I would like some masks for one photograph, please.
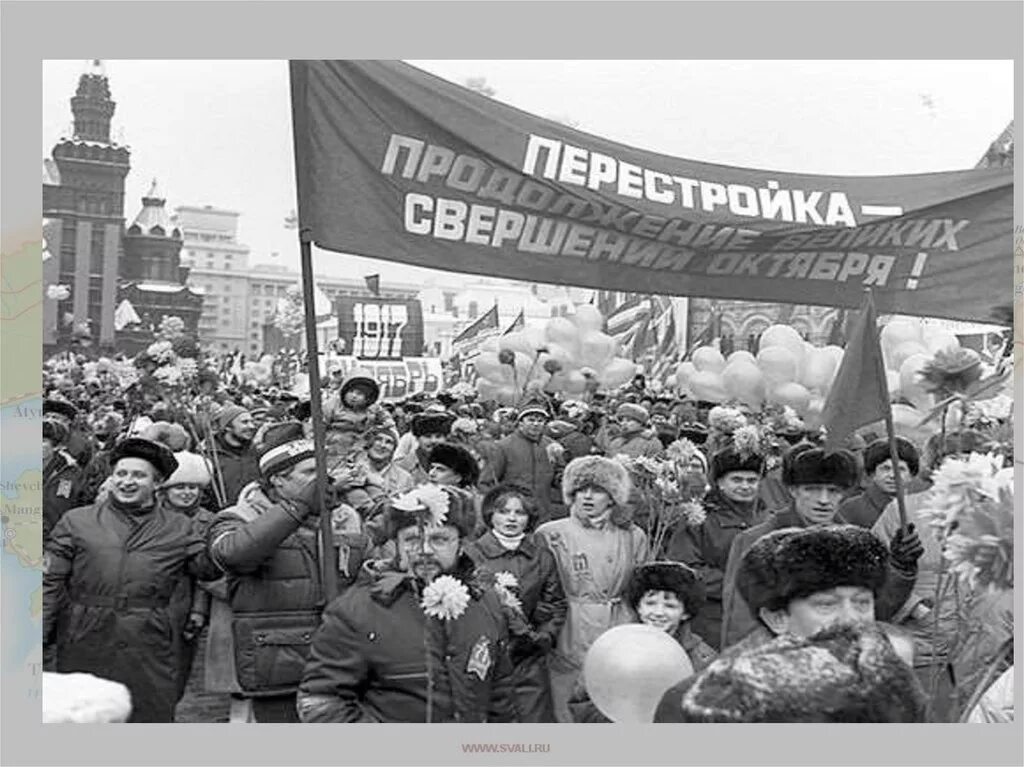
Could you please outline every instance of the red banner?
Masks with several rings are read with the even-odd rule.
[[[398,62],[294,61],[291,72],[300,222],[320,248],[447,270],[541,282],[662,295],[682,295],[857,307],[870,286],[879,311],[985,322],[996,307],[1012,305],[1012,169],[1002,168],[888,177],[840,177],[782,173],[701,163],[635,149],[538,118]]]

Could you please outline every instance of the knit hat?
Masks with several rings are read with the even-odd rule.
[[[535,396],[527,399],[520,405],[516,420],[517,422],[521,420],[528,414],[538,414],[549,420],[551,419],[551,414],[549,404],[545,399]]]
[[[214,422],[219,431],[224,431],[228,429],[233,421],[240,416],[248,411],[244,407],[231,403],[222,407],[217,413],[214,419]]]
[[[432,448],[428,456],[428,464],[437,463],[446,466],[461,477],[460,486],[465,487],[475,486],[479,479],[480,470],[476,459],[470,452],[461,446],[449,443],[440,443]]]
[[[742,471],[755,473],[759,475],[763,474],[765,463],[764,455],[754,452],[741,452],[734,445],[730,444],[712,455],[710,465],[710,480],[715,481],[729,473]]]
[[[269,425],[263,433],[257,448],[260,475],[265,478],[281,472],[308,458],[315,457],[314,443],[305,436],[302,424],[296,421],[287,421]]]
[[[648,424],[649,416],[648,411],[643,407],[639,405],[626,402],[619,405],[616,411],[616,417],[620,419],[628,418],[639,422],[644,425]]]
[[[562,491],[564,503],[570,507],[575,493],[590,484],[602,489],[609,494],[616,505],[621,508],[625,508],[628,502],[632,485],[627,469],[616,461],[599,456],[584,456],[573,459],[566,467],[562,479]]]
[[[925,722],[926,697],[911,668],[899,658],[887,636],[876,626],[869,624],[857,627],[841,626],[825,629],[809,639],[785,634],[753,650],[719,659],[675,689],[659,706],[659,720],[664,712],[673,721],[700,723],[821,723],[828,722],[875,723]]]
[[[368,405],[376,402],[380,395],[380,386],[369,371],[365,369],[355,369],[345,379],[340,389],[340,397],[343,403],[345,394],[353,388],[362,388],[367,393]]]
[[[889,439],[879,439],[867,446],[863,455],[864,467],[866,474],[871,475],[879,465],[890,459]],[[902,437],[895,437],[898,458],[906,463],[911,475],[917,476],[920,466],[920,457],[919,452],[912,442]]]
[[[683,604],[688,616],[695,616],[705,601],[706,596],[704,585],[694,570],[681,562],[664,561],[657,561],[644,564],[634,569],[626,588],[626,600],[634,612],[645,594],[651,591],[666,591],[675,594]]]
[[[795,446],[784,456],[782,470],[782,480],[784,484],[791,486],[807,484],[832,484],[847,488],[854,487],[859,481],[859,468],[855,456],[848,451],[840,449],[834,452],[827,452],[806,442]]]
[[[123,458],[138,458],[146,461],[152,465],[161,478],[165,478],[173,474],[179,465],[171,450],[162,444],[138,437],[131,437],[120,442],[113,448],[110,458],[110,465],[112,469]]]
[[[44,418],[42,428],[42,438],[47,439],[56,445],[62,444],[66,442],[69,436],[70,432],[67,426],[61,421],[51,418]]]
[[[415,416],[412,421],[411,429],[414,436],[418,437],[430,435],[437,435],[448,436],[452,424],[454,420],[454,416],[446,412],[444,413],[420,413]]]
[[[460,488],[444,487],[433,485],[422,485],[409,492],[392,499],[387,508],[385,526],[388,539],[395,539],[399,531],[407,527],[426,521],[437,514],[437,504],[447,502],[447,508],[444,514],[444,524],[456,527],[464,540],[471,537],[476,527],[477,521],[475,497],[471,492]]]
[[[755,616],[762,607],[771,610],[784,609],[792,600],[806,597],[814,593],[840,587],[863,587],[877,594],[885,582],[889,560],[888,550],[881,540],[867,529],[852,525],[835,525],[809,528],[786,528],[772,532],[758,539],[742,558],[736,577],[737,588]]]
[[[70,421],[74,420],[78,414],[78,409],[71,403],[65,400],[48,398],[43,401],[43,416],[49,415]]]
[[[190,484],[202,486],[210,485],[211,479],[209,467],[206,459],[197,454],[185,451],[181,451],[173,454],[179,466],[163,483],[164,487],[168,487],[183,484]]]
[[[189,448],[191,441],[189,435],[181,425],[165,421],[157,421],[143,431],[141,437],[163,444],[175,453],[183,452]]]

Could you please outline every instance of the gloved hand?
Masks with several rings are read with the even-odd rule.
[[[183,638],[187,641],[191,642],[198,637],[206,623],[206,616],[200,613],[192,612],[189,615],[183,631]]]
[[[301,489],[297,495],[290,499],[293,507],[295,511],[300,517],[304,517],[314,513],[318,510],[316,478],[311,478],[307,484]]]
[[[900,527],[890,544],[890,555],[894,565],[905,572],[916,572],[918,561],[924,552],[924,548],[913,524],[909,523],[906,528]]]

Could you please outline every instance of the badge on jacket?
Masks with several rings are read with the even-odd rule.
[[[68,479],[63,479],[59,481],[56,491],[57,497],[70,498],[72,487],[72,482]]]
[[[470,654],[469,661],[467,667],[467,673],[471,673],[476,674],[481,681],[484,681],[492,664],[492,658],[489,645],[489,641],[487,637],[481,636],[474,645]]]

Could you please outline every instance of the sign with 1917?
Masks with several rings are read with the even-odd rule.
[[[395,298],[366,298],[340,295],[335,302],[339,324],[338,335],[344,342],[344,348],[352,355],[359,359],[370,360],[395,360],[410,356],[420,356],[423,350],[423,325],[421,304],[417,301]]]

